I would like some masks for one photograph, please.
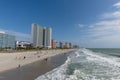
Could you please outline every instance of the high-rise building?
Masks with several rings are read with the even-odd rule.
[[[32,42],[34,47],[38,46],[37,45],[37,24],[32,24],[32,30],[31,35],[32,33],[31,37],[32,35]]]
[[[4,32],[0,32],[0,48],[15,48],[15,36],[7,34]]]
[[[32,24],[32,42],[34,47],[43,47],[43,27],[42,27],[37,24]]]
[[[52,30],[53,29],[49,28],[42,27],[37,24],[32,24],[32,42],[34,47],[38,47],[51,48],[51,44],[52,34]]]
[[[50,28],[45,28],[44,32],[45,30],[45,36],[44,34],[45,38],[45,45],[46,43],[45,47],[47,48],[51,48],[51,44],[52,36],[52,29]]]
[[[37,33],[37,46],[39,47],[43,47],[43,27],[38,26]]]

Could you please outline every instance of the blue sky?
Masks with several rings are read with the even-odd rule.
[[[110,47],[108,48],[114,47],[112,48],[120,47],[120,0],[0,0],[0,30],[2,30],[6,32],[7,33],[17,36],[17,40],[31,40],[31,25],[32,23],[36,23],[42,26],[51,27],[53,30],[53,39],[55,39],[59,41],[69,41],[82,47],[95,47],[99,48],[100,47],[105,48]]]

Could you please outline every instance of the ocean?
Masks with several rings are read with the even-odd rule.
[[[35,79],[36,80],[120,80],[120,49],[111,49],[113,48],[109,49],[105,48],[104,50],[104,48],[98,49],[90,49],[82,48],[80,49],[75,51],[69,54],[69,56],[68,56],[66,61],[65,62],[65,63],[60,66],[56,68],[51,71],[48,72],[43,75],[40,76]]]

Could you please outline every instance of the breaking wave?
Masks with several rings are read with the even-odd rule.
[[[80,49],[76,51],[69,55],[67,59],[64,64],[56,68],[51,71],[46,73],[47,74],[42,75],[35,79],[36,80],[120,80],[120,58],[118,57],[112,56],[105,54],[97,52],[94,52],[90,50],[83,48],[81,49]]]

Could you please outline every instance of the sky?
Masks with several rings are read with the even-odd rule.
[[[52,38],[57,40],[67,42],[65,41],[71,42],[80,46],[80,47],[95,48],[120,48],[120,0],[0,0],[0,30],[5,32],[9,34],[15,35],[17,40],[31,41],[31,25],[32,23],[36,23],[44,27],[51,27],[53,32]]]

